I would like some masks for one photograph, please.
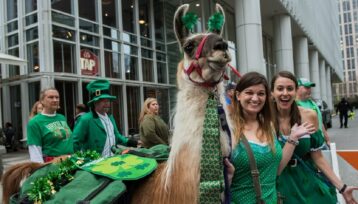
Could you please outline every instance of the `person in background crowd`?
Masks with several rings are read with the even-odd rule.
[[[327,145],[328,145],[329,148],[330,143],[330,139],[326,130],[323,124],[322,115],[322,114],[317,104],[312,100],[311,91],[312,87],[315,87],[315,83],[312,82],[305,78],[299,78],[298,81],[298,85],[296,101],[297,105],[306,108],[314,110],[317,114],[317,116],[319,123],[319,131],[320,129]]]
[[[349,111],[353,112],[353,110],[348,101],[344,98],[342,98],[340,102],[339,102],[337,106],[336,111],[337,115],[339,112],[340,124],[340,128],[342,128],[344,124],[345,129],[346,128],[348,127],[348,111],[351,110]]]
[[[83,114],[79,119],[74,129],[73,134],[74,147],[75,151],[95,150],[104,157],[112,156],[113,154],[111,150],[114,145],[121,144],[127,146],[136,147],[138,143],[134,140],[129,139],[120,134],[116,125],[114,118],[109,113],[111,105],[111,101],[116,100],[115,96],[110,95],[110,84],[108,80],[94,80],[87,85],[86,89],[88,90],[91,100],[87,104],[90,108],[90,112]]]
[[[31,120],[35,115],[36,117],[36,115],[41,113],[43,109],[43,106],[40,101],[36,101],[32,107],[32,108],[29,115],[29,120]],[[24,142],[24,144],[27,140],[27,138],[24,138],[20,140],[20,142]]]
[[[78,120],[81,116],[87,112],[88,112],[88,109],[86,105],[84,104],[77,104],[76,107],[75,112],[75,116],[73,122],[71,124],[71,129],[73,130]]]
[[[250,162],[246,148],[242,141],[246,138],[253,153],[258,168],[260,184],[262,194],[259,199],[267,203],[277,203],[276,182],[276,177],[284,168],[288,162],[295,148],[295,144],[302,135],[312,132],[313,128],[312,125],[306,123],[299,125],[295,125],[289,135],[288,142],[282,150],[280,145],[276,138],[273,124],[273,117],[270,99],[269,87],[265,76],[256,72],[250,72],[243,75],[236,87],[235,100],[233,100],[234,109],[233,118],[234,127],[233,142],[232,161],[235,168],[231,186],[232,203],[238,203],[253,204],[257,203],[253,178],[251,173]],[[231,172],[230,165],[225,164],[229,167],[229,172]]]
[[[232,100],[233,100],[235,96],[235,92],[236,84],[237,83],[231,82],[227,84],[225,90],[226,93],[225,98],[227,104],[230,105],[232,104]]]
[[[271,83],[271,90],[274,103],[274,111],[276,116],[275,125],[277,136],[282,146],[287,144],[288,139],[295,125],[307,122],[311,123],[315,125],[315,132],[303,135],[295,144],[294,156],[289,156],[290,160],[287,166],[279,177],[277,184],[278,190],[283,197],[283,203],[291,204],[312,203],[337,203],[335,189],[329,187],[326,183],[319,179],[316,166],[324,173],[331,182],[343,195],[347,203],[356,203],[352,195],[353,190],[358,188],[345,185],[334,173],[327,162],[324,158],[321,151],[325,139],[321,135],[321,131],[318,127],[318,121],[316,112],[310,109],[298,107],[295,101],[298,85],[297,79],[292,73],[285,71],[281,71],[274,76]]]
[[[36,101],[32,107],[29,117],[29,119],[33,118],[34,116],[42,112],[43,108],[43,106],[40,101]]]
[[[169,129],[166,123],[162,120],[158,114],[159,114],[159,106],[156,98],[147,98],[144,103],[142,110],[139,117],[140,133],[140,140],[142,144],[143,147],[148,148],[160,144],[164,144],[168,145]]]
[[[27,126],[27,142],[29,150],[30,156],[30,160],[35,162],[39,162],[41,163],[50,161],[57,157],[72,154],[73,152],[73,143],[71,134],[72,134],[71,130],[68,125],[65,118],[62,114],[58,114],[57,111],[59,107],[59,95],[58,91],[54,88],[48,88],[41,91],[40,96],[40,101],[43,106],[42,112],[33,117],[29,122]]]
[[[5,127],[3,131],[4,131],[5,139],[6,137],[5,146],[7,151],[14,148],[14,139],[16,131],[11,122],[7,122],[5,125]]]

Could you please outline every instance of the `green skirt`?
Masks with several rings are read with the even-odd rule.
[[[312,204],[316,203],[335,204],[337,203],[336,191],[334,187],[328,185],[323,181],[315,175],[313,171],[306,168],[298,162],[297,166],[295,167],[288,165],[279,177],[277,183],[277,189],[283,197],[283,202],[287,204],[301,204],[303,203]],[[308,161],[304,161],[307,165],[311,165]]]

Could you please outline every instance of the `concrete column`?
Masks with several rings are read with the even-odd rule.
[[[37,4],[38,6],[38,13],[39,45],[39,51],[40,59],[39,57],[40,72],[52,72],[54,71],[53,62],[53,45],[52,38],[51,17],[51,2],[49,1],[41,1],[41,3]]]
[[[3,99],[2,104],[3,110],[3,122],[5,123],[11,121],[11,108],[13,105],[10,100],[10,87],[7,85],[3,85],[5,86],[2,86]]]
[[[290,16],[286,15],[279,15],[274,17],[274,49],[275,57],[278,70],[278,71],[285,70],[289,71],[293,73],[294,72],[293,55],[292,42],[291,21]]]
[[[241,73],[245,73],[249,71],[256,71],[266,75],[266,68],[264,62],[262,40],[261,12],[260,9],[260,0],[236,0],[235,3],[235,9],[236,35],[238,51],[238,58],[239,70]]]
[[[319,86],[320,90],[322,99],[327,102],[327,91],[326,86],[327,88],[326,73],[326,66],[325,61],[324,59],[320,59],[319,71],[320,75],[319,74],[320,78],[320,88]]]
[[[21,92],[21,108],[22,114],[21,112],[22,122],[22,135],[19,135],[19,140],[26,138],[27,138],[27,126],[29,115],[30,109],[29,102],[28,83],[26,82],[21,82],[20,86]],[[23,138],[20,138],[21,137]]]
[[[308,49],[308,39],[305,37],[298,37],[294,38],[294,65],[295,75],[298,77],[310,78],[309,64]]]
[[[310,80],[316,84],[316,87],[313,87],[312,90],[312,97],[315,98],[321,98],[320,90],[319,86],[320,86],[319,66],[318,53],[316,50],[312,50],[309,52],[310,76],[311,74]]]
[[[331,74],[331,70],[330,66],[326,66],[326,78],[327,86],[326,84],[327,98],[327,103],[330,109],[332,110],[334,109],[333,105],[332,90]]]

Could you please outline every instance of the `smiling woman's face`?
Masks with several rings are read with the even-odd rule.
[[[249,115],[253,114],[257,115],[262,109],[265,104],[267,95],[264,85],[260,84],[256,85],[251,86],[236,94],[237,100],[240,101],[240,105],[241,105],[245,114],[249,114]]]
[[[275,82],[274,84],[274,88],[271,94],[275,101],[278,109],[285,110],[290,109],[292,104],[294,101],[296,97],[297,91],[296,87],[295,82],[288,78],[282,77],[278,77]]]

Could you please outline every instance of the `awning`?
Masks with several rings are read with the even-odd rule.
[[[26,65],[27,61],[23,59],[10,55],[2,53],[0,53],[0,63],[12,65],[17,65],[21,66],[22,65]]]

